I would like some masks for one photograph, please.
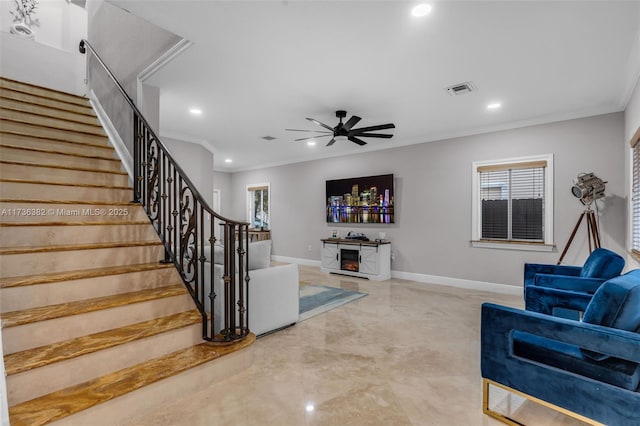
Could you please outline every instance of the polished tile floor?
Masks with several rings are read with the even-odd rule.
[[[521,308],[521,297],[392,279],[383,283],[321,273],[318,268],[300,266],[300,281],[366,292],[368,296],[305,321],[285,330],[260,338],[255,344],[255,360],[250,368],[224,381],[178,400],[144,417],[131,420],[127,425],[342,425],[413,425],[462,426],[472,425],[493,426],[503,424],[482,414],[479,354],[480,306],[485,300]],[[530,426],[569,425],[575,426],[584,424],[543,407],[501,394],[492,395],[500,406],[510,409],[516,419]]]

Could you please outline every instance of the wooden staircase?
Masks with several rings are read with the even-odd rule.
[[[203,380],[215,381],[250,364],[253,336],[232,345],[224,346],[202,343],[201,317],[173,265],[160,264],[163,248],[142,207],[129,201],[132,197],[129,179],[91,108],[87,99],[6,79],[0,78],[0,314],[11,425],[33,426],[58,421],[71,424],[112,424],[170,400],[176,394],[168,388],[186,392],[193,386],[203,386]],[[234,364],[221,367],[221,361]]]

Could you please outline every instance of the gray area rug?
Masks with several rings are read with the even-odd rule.
[[[367,293],[356,292],[328,286],[308,284],[301,284],[300,291],[299,314],[299,321],[303,321],[319,314],[330,310],[366,296]]]

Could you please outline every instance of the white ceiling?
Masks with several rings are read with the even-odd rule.
[[[392,1],[151,1],[115,0],[111,2],[194,43],[146,82],[161,88],[160,134],[207,145],[214,153],[215,170],[235,171],[431,141],[456,136],[623,110],[640,72],[640,1],[578,1],[532,2],[448,1],[434,2],[431,14],[419,19],[409,14],[416,2]],[[365,148],[344,140],[326,148],[327,137],[313,147],[292,140],[304,135],[283,130],[287,128],[321,129],[304,119],[308,116],[333,126],[337,108],[362,117],[358,127],[394,122],[396,126],[393,139],[369,139]],[[478,90],[463,96],[449,96],[444,87],[470,80]],[[191,116],[187,110],[195,105],[204,111],[200,117]],[[501,101],[502,109],[488,112],[486,104]],[[274,141],[264,141],[263,136],[275,136]]]

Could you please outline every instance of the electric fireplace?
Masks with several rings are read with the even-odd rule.
[[[341,249],[340,260],[341,258],[341,270],[344,270],[354,272],[359,272],[359,250]]]

